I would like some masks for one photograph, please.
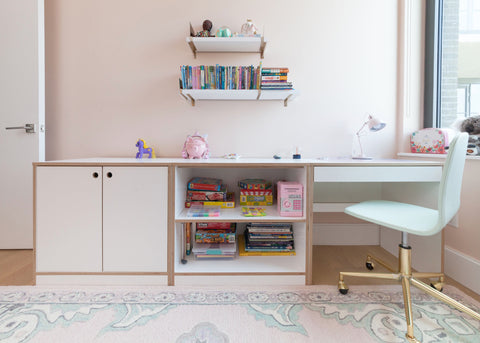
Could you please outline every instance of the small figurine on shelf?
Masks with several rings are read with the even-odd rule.
[[[183,148],[182,153],[182,157],[186,159],[209,159],[209,148],[207,140],[207,135],[201,135],[197,132],[193,135],[188,135]]]
[[[230,28],[226,26],[221,26],[216,32],[215,36],[218,37],[232,37],[232,33]]]
[[[148,154],[148,158],[156,158],[154,150],[152,147],[148,147],[144,140],[143,139],[139,139],[136,144],[136,146],[138,149],[136,156],[137,159],[142,159],[144,154]]]
[[[258,30],[253,23],[251,19],[247,19],[247,22],[241,26],[241,32],[242,36],[254,36],[257,34]]]
[[[210,37],[214,36],[211,33],[211,32],[213,25],[211,21],[207,19],[206,21],[205,19],[202,25],[203,30],[196,33],[196,36],[199,37]]]

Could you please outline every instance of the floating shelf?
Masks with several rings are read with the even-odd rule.
[[[192,50],[195,58],[198,52],[224,52],[247,53],[260,53],[260,57],[264,59],[264,51],[266,46],[266,42],[263,36],[259,37],[187,37],[186,40]]]
[[[260,100],[258,101],[267,100],[280,100],[284,102],[284,106],[286,107],[289,101],[293,99],[297,94],[295,90],[264,90],[260,89],[248,90],[229,90],[207,89],[181,89],[180,93],[187,101],[191,101],[192,106],[195,106],[195,102],[199,100]]]

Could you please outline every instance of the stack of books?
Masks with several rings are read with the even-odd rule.
[[[222,208],[235,208],[234,193],[232,192],[227,192],[227,186],[223,184],[221,179],[210,178],[194,177],[188,182],[187,186],[185,206],[186,208],[190,208],[195,205],[214,206],[219,206]]]
[[[261,89],[268,90],[289,90],[293,89],[293,83],[288,81],[288,75],[289,69],[285,67],[281,68],[262,68],[261,73]]]
[[[196,66],[183,65],[180,67],[181,77],[179,80],[181,89],[220,89],[224,90],[229,89],[233,89],[237,90],[242,89],[260,89],[261,66],[255,67],[253,65],[249,66],[222,66],[218,65],[212,66],[204,66],[206,65]]]
[[[248,223],[243,237],[239,237],[239,256],[276,256],[295,255],[293,231],[292,224],[290,223],[262,223]]]
[[[192,253],[193,252],[196,259],[231,259],[235,258],[236,252],[236,223],[212,222],[200,222],[196,224],[195,240],[194,238]]]

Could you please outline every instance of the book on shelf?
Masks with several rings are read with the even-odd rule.
[[[245,248],[245,238],[243,235],[239,235],[238,238],[238,246],[239,256],[295,256],[296,254],[295,250],[289,251],[246,251]]]
[[[287,80],[288,76],[272,75],[262,75],[261,79],[262,81],[277,80]]]
[[[289,72],[289,68],[287,67],[279,67],[275,68],[269,67],[263,67],[262,70],[262,74],[268,74],[283,73],[287,73]]]

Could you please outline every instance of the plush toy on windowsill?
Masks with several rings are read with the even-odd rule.
[[[467,132],[469,135],[469,139],[467,149],[467,155],[480,155],[480,116],[471,116],[473,117],[463,118],[459,119],[452,124],[454,128],[461,132]]]

